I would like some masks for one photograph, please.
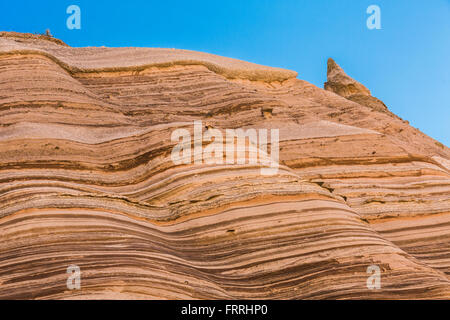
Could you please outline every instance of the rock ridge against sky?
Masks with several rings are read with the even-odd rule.
[[[185,50],[146,48],[72,48],[60,42],[27,34],[1,33],[0,42],[0,299],[94,299],[395,299],[450,298],[450,150],[395,115],[363,85],[347,75],[331,58],[328,62],[328,77],[324,90],[296,77],[298,72],[264,66],[204,53]],[[200,120],[209,129],[225,130],[242,128],[279,129],[279,169],[275,175],[261,175],[259,164],[174,163],[170,156],[176,143],[171,138],[173,130],[182,129],[193,134],[193,123]],[[81,269],[81,289],[68,290],[66,268],[74,265]],[[381,273],[381,288],[370,290],[367,286],[368,266],[379,266]]]

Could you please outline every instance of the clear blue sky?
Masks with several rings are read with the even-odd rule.
[[[48,27],[54,36],[73,46],[133,46],[181,48],[208,52],[272,66],[287,68],[298,72],[300,78],[322,87],[326,77],[326,59],[332,56],[348,74],[364,84],[394,112],[427,134],[450,147],[450,0],[360,0],[356,1],[344,0],[194,0],[188,1],[170,0],[114,1],[88,0],[18,1],[0,1],[0,31],[44,32]],[[81,9],[81,30],[69,30],[66,26],[66,7],[76,3]],[[369,30],[366,26],[366,7],[376,3],[381,9],[381,30]]]

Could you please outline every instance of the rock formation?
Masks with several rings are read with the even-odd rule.
[[[372,96],[369,90],[365,86],[348,76],[342,69],[333,59],[329,58],[327,65],[327,81],[324,85],[324,88],[354,102],[367,106],[378,111],[385,111],[388,109],[382,101]]]
[[[297,78],[295,72],[187,50],[139,48],[72,48],[59,41],[19,34],[2,33],[0,41],[0,299],[52,299],[107,298],[130,299],[366,299],[450,298],[450,150],[394,115],[362,85],[347,76],[333,60],[328,61],[328,80],[324,90]],[[173,163],[170,155],[176,143],[170,138],[176,128],[192,132],[194,120],[202,120],[208,129],[279,128],[280,166],[276,174],[267,176],[260,173],[261,165],[249,164]],[[67,286],[67,267],[77,265],[81,271],[81,289],[71,291]],[[381,271],[381,288],[369,290],[367,267],[377,265]]]

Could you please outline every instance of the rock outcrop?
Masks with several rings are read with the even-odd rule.
[[[337,63],[330,57],[327,64],[327,81],[324,85],[325,90],[333,92],[345,98],[379,111],[383,111],[387,110],[386,105],[380,100],[372,96],[369,90],[363,85],[347,75]]]
[[[13,299],[141,298],[196,299],[393,299],[450,298],[450,150],[390,113],[371,97],[368,89],[350,78],[330,59],[326,91],[297,78],[294,72],[186,50],[133,48],[73,48],[46,39],[2,34],[0,42],[0,298]],[[177,128],[193,134],[194,120],[202,120],[207,129],[279,128],[280,166],[276,175],[262,175],[258,164],[175,163],[170,156],[176,143],[170,138]],[[79,290],[68,290],[66,269],[72,264],[81,269],[81,286]],[[372,290],[367,288],[367,267],[377,265],[381,271],[381,288]]]

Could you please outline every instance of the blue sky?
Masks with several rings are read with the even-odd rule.
[[[43,33],[48,28],[54,36],[73,46],[135,46],[181,48],[208,52],[272,66],[286,68],[297,71],[300,78],[322,87],[326,77],[326,59],[332,56],[348,74],[368,87],[373,95],[384,101],[389,109],[432,137],[450,147],[450,0],[357,0],[248,0],[134,1],[74,1],[19,1],[0,2],[0,31],[38,32]],[[73,3],[81,8],[81,30],[69,30],[66,26],[66,8]],[[373,3],[381,8],[381,30],[370,30],[366,27],[367,7]]]

